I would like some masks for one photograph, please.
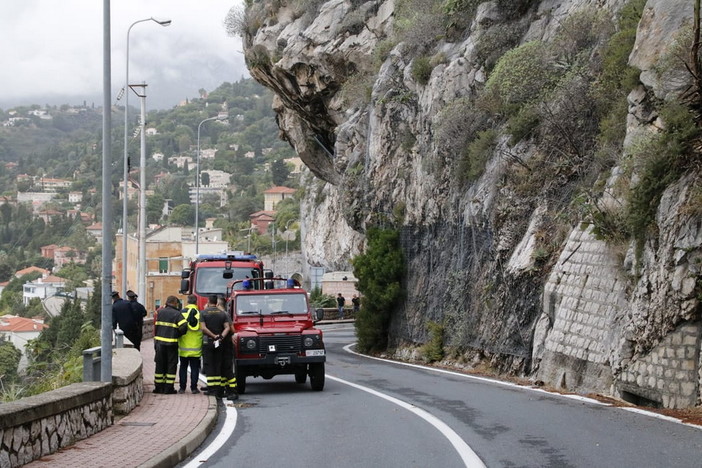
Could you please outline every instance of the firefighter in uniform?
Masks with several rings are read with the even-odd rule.
[[[188,303],[181,312],[183,317],[187,322],[187,333],[178,338],[178,351],[180,363],[179,378],[179,393],[184,393],[186,389],[188,370],[190,366],[191,376],[191,380],[190,387],[193,394],[200,393],[197,386],[200,369],[200,361],[202,354],[202,348],[203,334],[200,323],[200,312],[197,307],[197,296],[190,294],[187,299]]]
[[[154,393],[171,394],[177,393],[174,387],[178,360],[178,338],[187,332],[187,321],[182,315],[178,307],[179,301],[175,296],[169,296],[166,300],[166,306],[159,311],[157,320],[155,324],[154,340],[155,352],[155,367],[154,380],[155,386]]]
[[[217,307],[217,296],[213,295],[208,298],[208,305],[202,312],[202,330],[204,334],[203,341],[203,355],[205,371],[207,378],[207,395],[213,395],[219,398],[225,397],[233,401],[239,398],[236,387],[236,380],[233,369],[233,345],[229,336],[231,329],[231,319],[227,313]]]

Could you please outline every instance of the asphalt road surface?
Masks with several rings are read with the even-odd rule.
[[[295,384],[293,376],[277,376],[270,380],[248,378],[246,394],[234,405],[229,403],[215,430],[198,452],[180,466],[225,467],[238,466],[308,468],[313,466],[346,467],[505,467],[702,467],[702,429],[576,397],[567,397],[471,377],[382,361],[350,353],[345,347],[355,341],[352,324],[325,326],[325,341],[328,352],[325,389],[321,392],[312,391],[308,384]]]

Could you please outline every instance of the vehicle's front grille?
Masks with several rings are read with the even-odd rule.
[[[302,335],[288,335],[282,336],[264,336],[260,337],[259,346],[259,353],[281,353],[300,352],[302,348]]]

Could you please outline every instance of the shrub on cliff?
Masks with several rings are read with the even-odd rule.
[[[402,292],[401,281],[404,274],[404,259],[399,243],[399,232],[391,229],[370,228],[367,233],[367,239],[368,245],[366,251],[353,259],[354,274],[358,279],[357,287],[363,298],[363,307],[356,318],[355,326],[358,339],[358,349],[362,352],[380,351],[387,348],[389,326],[392,313],[400,302],[402,298]]]

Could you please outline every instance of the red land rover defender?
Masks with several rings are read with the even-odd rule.
[[[326,355],[322,332],[313,325],[322,318],[323,310],[311,311],[307,294],[294,279],[274,278],[269,277],[234,281],[230,283],[227,310],[231,315],[235,331],[234,336],[237,386],[240,394],[246,393],[246,377],[262,377],[269,380],[276,375],[288,374],[294,376],[297,383],[304,384],[309,374],[311,388],[316,391],[323,390],[325,379],[325,367]],[[262,283],[261,287],[257,289],[255,283]]]

